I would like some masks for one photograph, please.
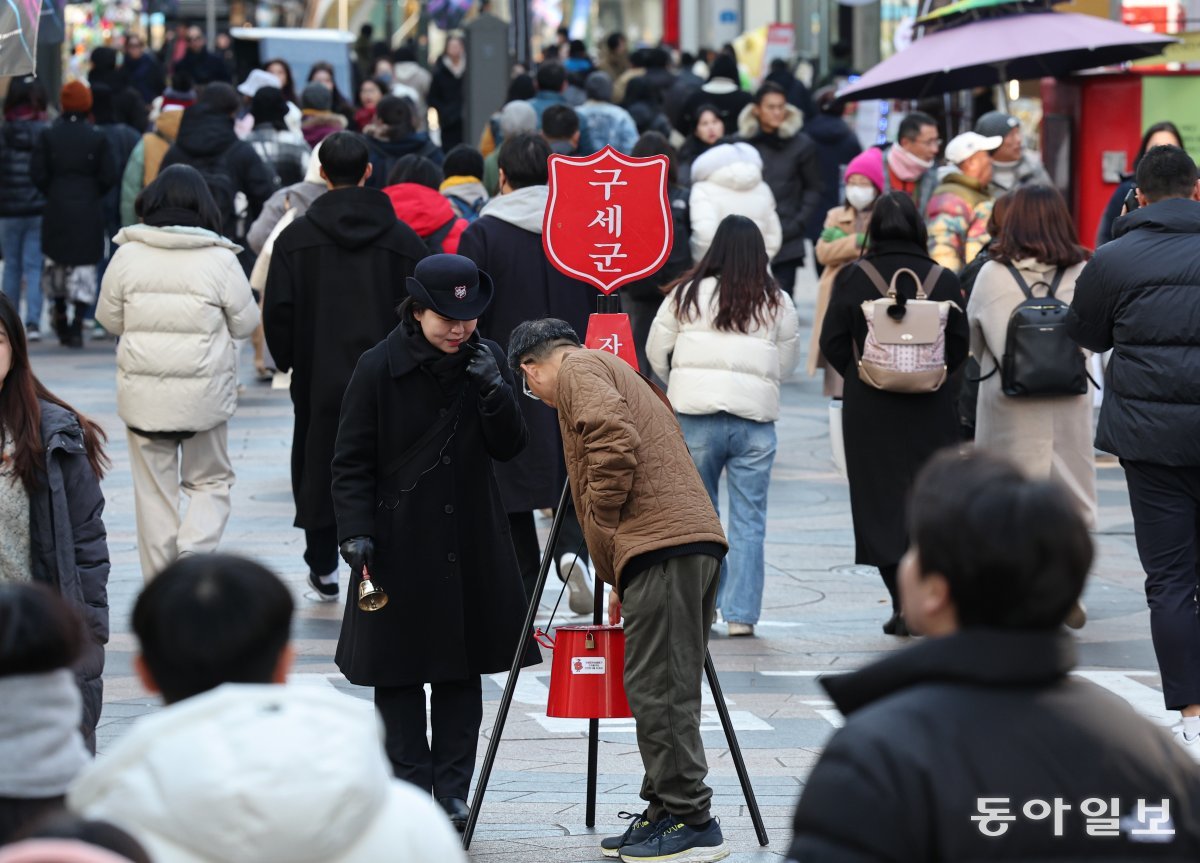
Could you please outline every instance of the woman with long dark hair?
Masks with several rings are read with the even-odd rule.
[[[751,219],[733,214],[723,219],[704,258],[675,284],[653,321],[646,351],[656,375],[668,382],[668,395],[677,412],[683,434],[716,509],[720,476],[725,472],[730,496],[730,551],[723,564],[717,602],[732,636],[751,636],[761,611],[765,569],[764,554],[767,494],[776,446],[775,422],[780,414],[780,382],[792,374],[799,358],[798,318],[791,299],[770,276],[769,260],[761,232]]]
[[[168,166],[138,197],[137,208],[142,224],[125,227],[116,237],[118,248],[105,274],[96,320],[121,338],[118,346],[117,409],[127,429],[142,575],[148,581],[182,553],[215,552],[230,514],[230,489],[235,479],[227,447],[227,423],[237,406],[236,339],[250,337],[259,322],[259,311],[236,255],[240,248],[221,235],[221,215],[202,175],[189,165]],[[190,500],[181,517],[180,492]]]
[[[42,312],[42,215],[47,201],[32,179],[31,166],[33,150],[40,134],[49,127],[47,108],[48,96],[42,83],[34,77],[12,78],[4,105],[4,123],[0,131],[0,249],[4,255],[3,292],[14,304],[19,306],[22,278],[25,284],[25,324],[29,340],[39,341]]]
[[[333,66],[327,61],[319,61],[311,65],[307,81],[310,84],[315,82],[321,84],[332,92],[332,111],[345,117],[349,128],[354,131],[359,131],[354,122],[354,108],[351,102],[342,94],[337,85]]]
[[[279,86],[288,102],[292,104],[297,104],[299,100],[295,87],[295,81],[290,64],[282,58],[274,58],[266,62],[262,68],[274,75],[280,82]]]
[[[1134,175],[1138,164],[1147,151],[1155,146],[1170,145],[1184,148],[1182,135],[1175,124],[1168,120],[1151,125],[1144,134],[1129,173],[1121,175],[1121,181],[1114,190],[1098,227],[1095,244],[1096,249],[1113,239],[1112,229],[1114,221],[1123,214],[1127,196],[1135,187]]]
[[[352,683],[376,688],[374,696],[386,731],[386,749],[396,775],[433,794],[460,832],[469,815],[467,801],[482,714],[481,675],[507,669],[528,606],[492,462],[512,460],[529,440],[508,365],[498,344],[479,336],[476,323],[495,295],[491,278],[463,256],[442,254],[424,258],[407,281],[409,296],[399,307],[401,321],[385,340],[361,355],[344,395],[332,467],[332,488],[341,554],[353,571],[335,662]],[[364,574],[390,598],[385,607],[362,611],[357,599]],[[539,662],[539,651],[530,639],[525,664]],[[427,716],[425,686],[431,684],[433,711]]]
[[[1029,185],[1009,194],[1002,234],[989,246],[990,259],[978,273],[967,308],[972,354],[979,362],[982,375],[976,412],[975,445],[1012,459],[1030,478],[1053,478],[1066,486],[1088,525],[1096,520],[1096,497],[1091,394],[1011,397],[1004,394],[998,369],[1004,357],[1009,319],[1014,309],[1027,298],[1017,279],[1021,279],[1040,298],[1053,287],[1054,297],[1070,305],[1077,280],[1090,254],[1079,243],[1067,205],[1055,188]]]
[[[425,157],[437,165],[441,165],[444,157],[441,149],[431,142],[427,133],[417,131],[417,123],[413,103],[407,99],[394,96],[386,96],[376,105],[376,112],[372,123],[363,130],[370,154],[372,173],[367,182],[368,187],[382,189],[387,185],[389,176],[397,161],[407,155],[417,155]]]
[[[105,501],[99,483],[110,463],[102,447],[107,439],[101,428],[47,390],[31,370],[24,328],[16,309],[6,297],[0,297],[0,504],[0,581],[32,581],[50,586],[81,614],[87,626],[87,639],[74,671],[83,695],[83,711],[79,721],[86,745],[95,752],[95,730],[103,704],[104,647],[109,635],[107,584],[110,566],[103,515]]]
[[[898,565],[909,544],[905,503],[917,472],[938,449],[958,443],[957,388],[953,373],[968,355],[968,334],[959,282],[954,273],[941,268],[927,299],[952,303],[945,329],[946,382],[934,392],[915,394],[887,391],[870,386],[859,377],[857,358],[862,356],[868,327],[861,305],[882,298],[881,290],[858,261],[844,268],[835,280],[820,337],[820,351],[843,377],[843,436],[856,548],[855,563],[878,567],[891,599],[893,613],[882,629],[889,635],[909,635],[901,613],[896,581]],[[899,269],[910,269],[923,284],[936,264],[928,254],[927,231],[910,195],[894,191],[876,200],[866,232],[866,251],[862,258],[873,266],[887,286]],[[896,289],[912,300],[917,289],[909,277],[902,275]]]
[[[694,122],[686,139],[679,149],[680,173],[680,183],[684,186],[690,185],[692,163],[700,156],[721,141],[726,135],[725,127],[718,110],[714,105],[704,104],[697,109]]]

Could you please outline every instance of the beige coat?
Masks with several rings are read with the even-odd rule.
[[[259,311],[236,255],[240,248],[217,234],[198,228],[137,225],[125,227],[114,240],[120,246],[106,270],[95,317],[110,333],[121,336],[117,351],[117,410],[125,425],[145,431],[206,431],[230,419],[237,405],[236,352],[235,339],[250,337],[259,322]]]
[[[838,228],[847,234],[844,238],[829,242],[818,240],[815,246],[816,260],[825,267],[820,278],[813,316],[813,324],[808,355],[807,372],[810,377],[815,375],[818,367],[825,369],[825,395],[841,395],[841,378],[839,373],[830,367],[821,354],[819,344],[821,329],[835,279],[843,267],[861,255],[858,234],[865,232],[870,216],[870,212],[859,213],[850,205],[841,205],[828,210],[823,228]]]
[[[722,526],[686,445],[675,414],[628,364],[607,351],[577,350],[564,357],[557,379],[558,418],[573,498],[597,577],[618,588],[622,570],[632,558],[651,551],[694,543],[713,543],[728,548]]]
[[[1092,427],[1092,395],[1012,398],[1003,394],[999,372],[980,383],[976,422],[976,446],[1013,459],[1030,477],[1055,479],[1065,484],[1090,524],[1094,524],[1096,512],[1095,470]],[[988,261],[979,272],[967,308],[972,354],[978,359],[982,375],[989,375],[1003,356],[1009,319],[1014,308],[1025,298],[1021,290],[1003,264]],[[1033,260],[1021,260],[1017,265],[1029,286],[1053,278],[1053,267]],[[1072,300],[1077,279],[1084,263],[1068,268],[1055,295],[1066,304]],[[1034,288],[1035,295],[1044,295],[1044,289]]]

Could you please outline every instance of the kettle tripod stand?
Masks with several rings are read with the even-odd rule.
[[[555,547],[570,501],[569,482],[563,489],[542,558],[536,583],[502,696],[484,760],[477,782],[463,836],[463,848],[469,850],[512,701],[527,641],[531,636],[541,594],[546,582]],[[707,679],[760,846],[768,846],[768,837],[710,653],[706,649],[704,666]],[[595,826],[599,732],[599,719],[589,719],[585,824],[589,829]],[[603,616],[603,589],[596,589],[593,622],[600,626]]]

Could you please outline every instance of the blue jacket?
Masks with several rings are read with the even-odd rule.
[[[576,113],[587,123],[591,149],[586,151],[581,148],[580,152],[585,155],[601,150],[607,145],[626,155],[630,154],[639,137],[637,127],[631,115],[622,107],[610,103],[590,101],[577,108]]]
[[[110,565],[105,526],[102,518],[105,501],[98,480],[88,461],[81,427],[75,414],[55,404],[40,400],[41,430],[46,461],[43,482],[30,494],[31,546],[34,580],[52,586],[83,615],[90,636],[76,671],[84,698],[82,729],[89,748],[95,751],[95,728],[101,712],[103,691],[104,646],[109,638],[109,614],[107,587]]]

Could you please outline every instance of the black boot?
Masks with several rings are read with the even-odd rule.
[[[72,348],[83,348],[83,343],[82,330],[84,318],[87,308],[87,304],[75,302],[74,305],[74,315],[68,330],[68,334],[66,346]]]
[[[51,320],[54,331],[59,340],[61,345],[66,346],[68,342],[69,329],[66,310],[66,299],[55,299],[53,305]]]

